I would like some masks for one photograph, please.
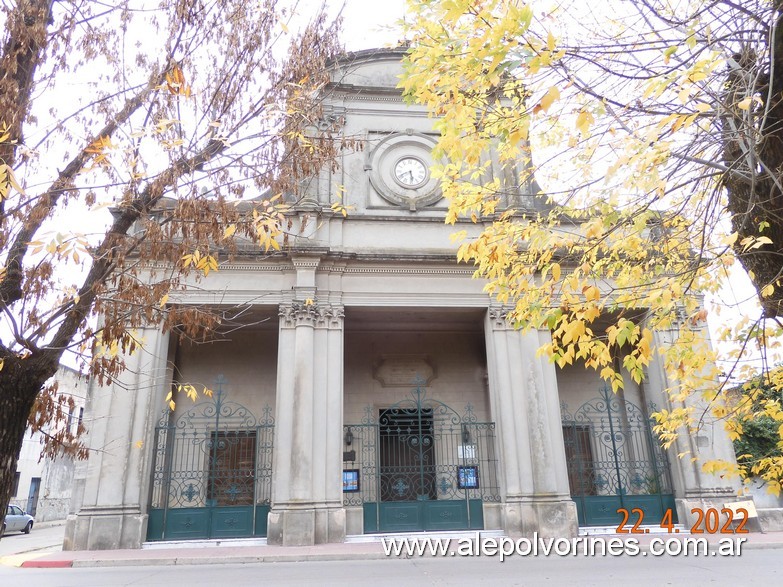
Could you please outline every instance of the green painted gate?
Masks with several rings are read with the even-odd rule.
[[[638,519],[638,513],[631,513],[635,507],[643,511],[643,524],[659,524],[668,508],[672,511],[672,522],[677,520],[670,471],[665,453],[653,433],[649,415],[638,406],[604,387],[596,398],[584,403],[571,415],[565,402],[561,402],[561,413],[571,495],[577,506],[580,526],[616,526],[623,521],[623,515],[616,512],[622,508],[629,512],[630,528]]]
[[[346,425],[344,431],[344,505],[364,507],[364,533],[483,529],[483,502],[499,501],[494,432],[494,422],[478,422],[469,403],[461,415],[442,402],[427,397],[425,388],[420,384],[411,393],[409,397],[387,408],[367,407],[362,423]]]
[[[153,462],[147,539],[151,541],[249,537],[266,535],[271,489],[274,420],[269,407],[264,408],[261,420],[244,406],[227,400],[223,378],[219,377],[212,398],[195,405],[177,417],[168,408],[155,429]]]

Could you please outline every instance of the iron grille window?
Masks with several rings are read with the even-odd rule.
[[[381,501],[400,501],[433,500],[437,499],[435,458],[432,409],[390,409],[381,411],[379,417],[379,427],[381,458]]]
[[[252,505],[254,498],[254,486],[256,463],[256,431],[226,431],[213,433],[210,449],[208,484],[207,489],[207,498],[211,504],[219,506]]]
[[[591,430],[589,425],[571,424],[563,426],[563,432],[569,482],[571,495],[596,495],[595,472],[595,466],[591,442]]]

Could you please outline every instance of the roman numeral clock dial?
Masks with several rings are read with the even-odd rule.
[[[398,183],[407,188],[414,188],[423,185],[427,179],[428,173],[425,164],[417,158],[413,157],[402,157],[396,164],[394,168],[394,177]]]

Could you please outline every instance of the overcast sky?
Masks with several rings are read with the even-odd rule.
[[[345,45],[348,50],[354,51],[391,45],[396,45],[400,37],[399,33],[394,31],[395,23],[403,18],[405,10],[405,0],[386,0],[378,1],[356,0],[346,0],[343,12],[344,21],[343,26],[343,37]],[[327,0],[328,5],[334,6],[336,11],[341,3],[333,0]]]

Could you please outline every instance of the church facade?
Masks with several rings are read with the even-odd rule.
[[[596,373],[581,366],[559,369],[535,352],[550,336],[546,331],[521,333],[510,326],[468,266],[457,264],[438,184],[428,171],[436,138],[425,110],[404,104],[397,86],[401,52],[387,50],[356,53],[336,65],[325,113],[342,123],[342,132],[362,138],[363,149],[344,153],[335,170],[323,170],[291,213],[301,230],[289,250],[276,257],[242,257],[224,265],[179,302],[244,307],[247,325],[208,344],[192,345],[152,328],[143,332],[143,349],[129,357],[125,377],[108,388],[91,388],[89,446],[100,447],[81,468],[66,530],[65,549],[137,548],[146,541],[265,536],[270,544],[299,545],[344,541],[348,535],[422,531],[497,529],[512,535],[576,536],[579,526],[617,526],[619,509],[641,509],[647,523],[659,523],[668,510],[685,524],[692,508],[734,500],[738,487],[729,481],[699,472],[700,461],[734,457],[731,444],[718,424],[664,452],[650,429],[650,411],[669,405],[661,390],[668,385],[661,365],[652,364],[642,385],[627,379],[623,394],[608,393]],[[518,173],[492,165],[508,191],[506,205],[536,211],[544,206],[535,184],[518,185]],[[176,383],[206,386],[215,393],[194,403],[181,396],[171,412],[164,398]],[[331,210],[338,198],[348,209],[347,217]],[[674,456],[687,449],[698,455],[696,462]],[[673,333],[656,332],[660,343]]]

